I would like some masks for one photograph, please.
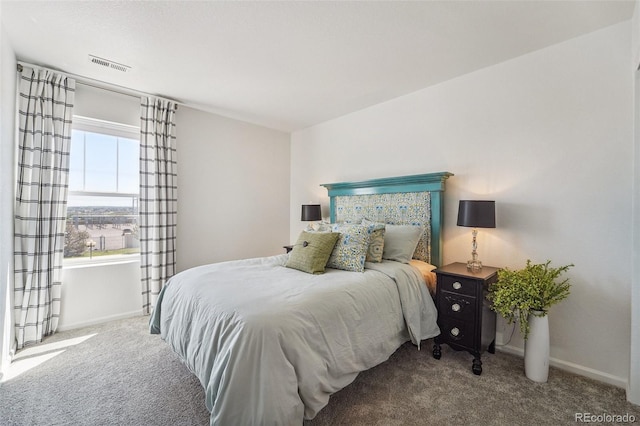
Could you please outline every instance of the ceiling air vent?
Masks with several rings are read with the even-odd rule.
[[[127,72],[131,70],[130,66],[119,63],[92,55],[89,55],[89,62],[103,67],[112,69],[123,72]]]

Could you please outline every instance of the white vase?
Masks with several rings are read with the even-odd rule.
[[[549,367],[549,328],[547,315],[542,316],[534,315],[533,312],[529,315],[528,320],[530,329],[528,337],[525,343],[525,375],[531,380],[542,383],[547,382]]]

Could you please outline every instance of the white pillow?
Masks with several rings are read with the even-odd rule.
[[[404,225],[396,225],[386,224],[385,228],[383,254],[383,259],[396,261],[408,264],[412,257],[423,231],[422,226]]]

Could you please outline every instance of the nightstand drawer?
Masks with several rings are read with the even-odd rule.
[[[475,328],[473,322],[468,322],[444,316],[440,318],[440,324],[441,331],[446,338],[448,344],[456,344],[468,348],[472,348],[474,344],[474,338]]]
[[[463,294],[471,296],[475,296],[478,284],[478,280],[468,279],[464,278],[455,276],[443,276],[439,275],[438,285],[441,286],[441,291]]]
[[[441,296],[439,309],[440,309],[439,313],[461,320],[468,320],[473,321],[476,310],[477,299],[476,298],[450,292],[442,291]]]

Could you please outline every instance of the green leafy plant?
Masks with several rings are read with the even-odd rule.
[[[488,297],[492,304],[492,309],[504,317],[510,324],[518,320],[523,338],[527,339],[529,331],[529,325],[528,321],[529,315],[545,316],[551,306],[565,299],[570,293],[570,286],[568,277],[559,282],[559,277],[575,265],[571,264],[555,268],[550,266],[551,260],[541,264],[533,264],[528,259],[525,268],[518,270],[501,269],[498,273],[498,279],[489,289]]]

